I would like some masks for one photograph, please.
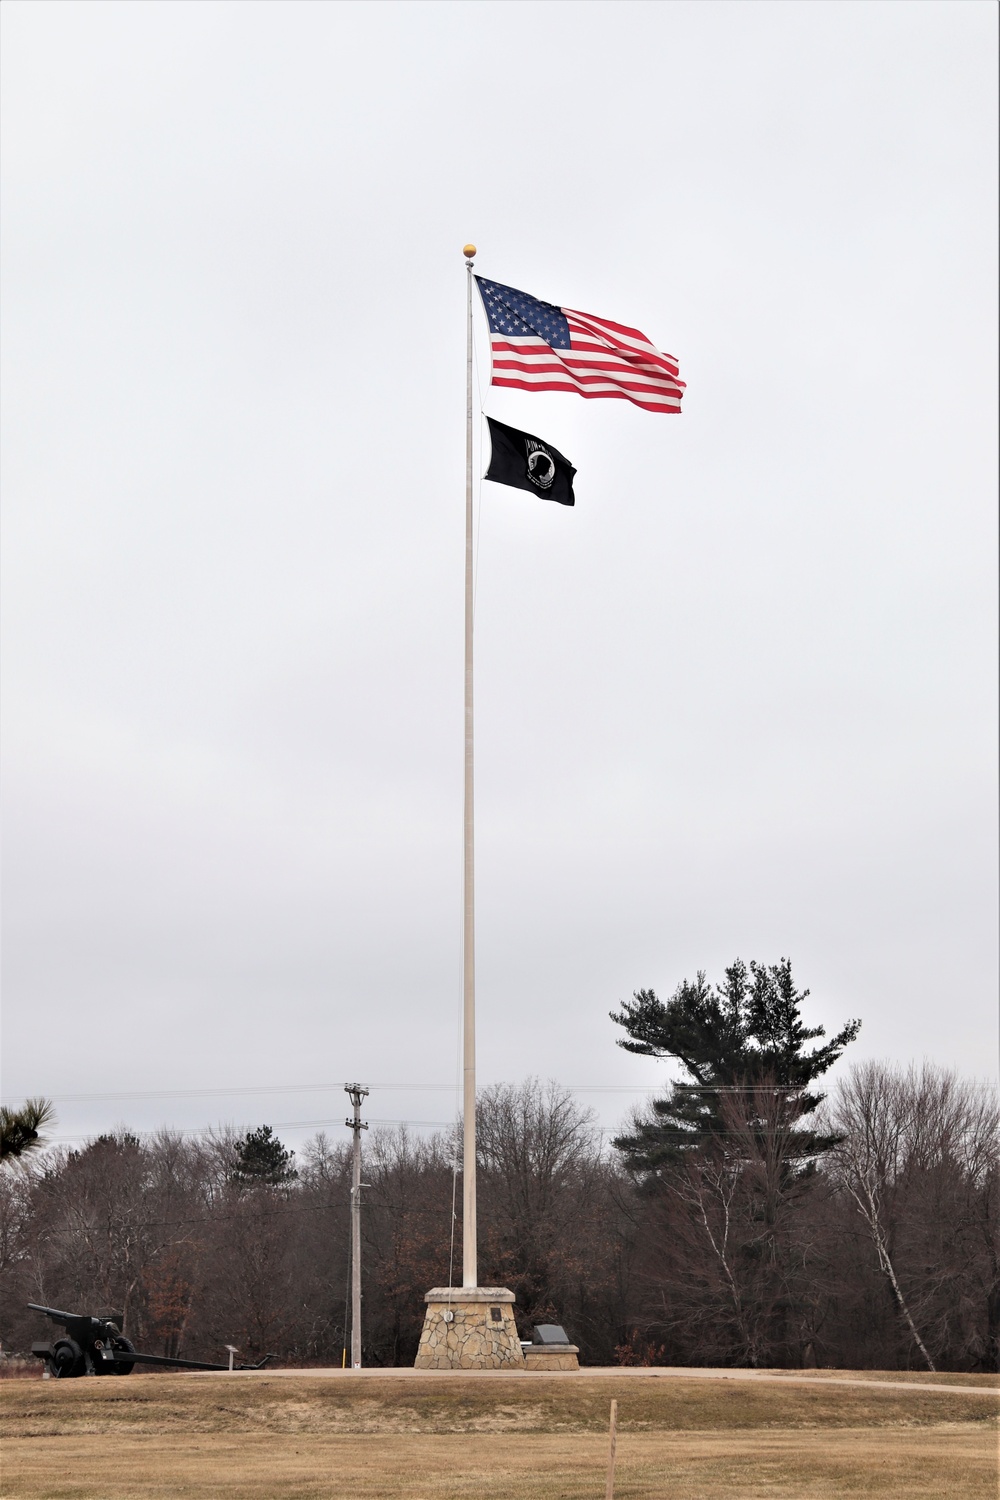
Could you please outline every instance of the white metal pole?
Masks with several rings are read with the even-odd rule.
[[[465,585],[464,737],[463,968],[463,1287],[478,1286],[477,1258],[476,1181],[475,964],[474,853],[473,620],[473,342],[472,274],[476,246],[465,245],[467,278],[466,512]]]
[[[359,1370],[362,1366],[361,1337],[361,1250],[360,1227],[361,1153],[361,1130],[368,1126],[360,1121],[361,1102],[369,1091],[356,1084],[344,1085],[353,1105],[353,1119],[345,1122],[353,1130],[353,1147],[351,1205],[352,1297],[351,1358],[352,1367]]]

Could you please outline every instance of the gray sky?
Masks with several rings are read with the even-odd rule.
[[[578,466],[575,511],[483,484],[476,613],[480,1079],[549,1076],[581,1088],[609,1127],[665,1069],[617,1050],[607,1010],[640,985],[666,994],[698,968],[791,955],[813,1021],[865,1023],[852,1055],[934,1060],[988,1076],[996,1059],[995,6],[986,3],[352,4],[4,4],[5,1086],[15,1096],[326,1085],[330,1091],[59,1103],[59,1130],[343,1119],[345,1078],[399,1089],[372,1093],[370,1118],[448,1120],[454,1107],[460,990],[461,709],[465,240],[477,242],[481,273],[546,299],[634,325],[679,359],[688,390],[680,419],[614,402],[486,389],[486,411],[552,441]]]

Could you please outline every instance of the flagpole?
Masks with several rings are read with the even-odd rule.
[[[473,633],[473,345],[472,271],[476,247],[470,244],[465,246],[467,277],[466,498],[464,718],[463,993],[463,1288],[477,1287],[476,1154],[474,840]]]

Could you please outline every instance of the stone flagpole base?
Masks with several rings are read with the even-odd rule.
[[[513,1314],[514,1293],[504,1288],[434,1288],[426,1294],[427,1310],[415,1363],[418,1369],[524,1369],[525,1363]]]

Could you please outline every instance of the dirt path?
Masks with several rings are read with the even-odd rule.
[[[894,1378],[895,1371],[874,1374],[833,1371],[819,1373],[717,1368],[671,1367],[587,1367],[579,1371],[519,1371],[513,1378],[509,1370],[462,1371],[459,1378],[481,1380],[517,1378],[532,1381],[563,1380],[572,1382],[591,1377],[622,1379],[663,1379],[766,1382],[803,1385],[842,1385],[904,1390],[915,1389],[952,1394],[957,1390],[973,1394],[1000,1397],[1000,1377],[951,1374],[942,1377],[916,1372],[906,1378]],[[265,1373],[270,1377],[304,1377],[347,1380],[365,1379],[442,1380],[456,1379],[456,1372],[417,1370],[410,1367],[363,1369],[359,1371],[331,1367],[314,1369],[281,1369],[234,1372],[242,1378],[254,1379]],[[229,1379],[228,1373],[202,1372],[198,1379]]]

